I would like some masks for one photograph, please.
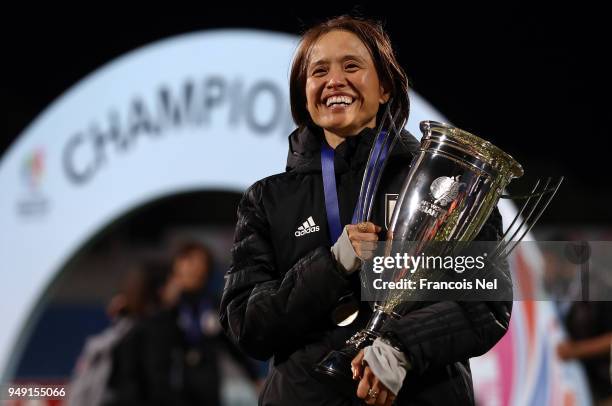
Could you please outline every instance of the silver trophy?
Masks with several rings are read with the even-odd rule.
[[[428,246],[447,241],[450,251],[454,242],[469,242],[475,238],[501,198],[520,198],[526,200],[500,241],[488,254],[490,262],[505,259],[536,222],[554,196],[564,178],[553,182],[550,178],[545,182],[538,181],[527,196],[511,196],[503,195],[505,187],[514,179],[523,176],[523,170],[520,164],[509,155],[489,142],[451,125],[430,121],[422,121],[419,126],[423,134],[419,150],[412,161],[394,209],[387,235],[387,246],[409,246],[410,255],[418,255],[426,251]],[[387,321],[405,314],[407,300],[418,301],[419,297],[407,297],[415,292],[403,290],[394,290],[386,293],[383,299],[374,302],[373,313],[366,327],[348,340],[342,349],[331,352],[314,368],[321,378],[330,381],[339,390],[348,394],[355,394],[356,384],[352,379],[350,363],[361,349],[372,344]],[[382,171],[374,174],[365,174],[358,203],[359,221],[368,221]],[[391,148],[400,137],[393,120],[387,112],[389,128],[385,141]],[[379,160],[381,154],[371,153],[370,160]]]

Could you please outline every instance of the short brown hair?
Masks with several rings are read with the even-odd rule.
[[[190,256],[196,254],[202,255],[204,259],[207,269],[211,269],[213,263],[213,259],[211,251],[207,246],[200,242],[195,240],[190,240],[182,242],[175,250],[173,257],[173,262]]]
[[[293,60],[290,77],[290,94],[291,110],[294,121],[298,127],[315,126],[306,107],[306,95],[305,90],[307,75],[307,66],[312,47],[321,36],[332,31],[339,30],[351,32],[359,38],[370,52],[379,78],[385,90],[389,92],[392,99],[390,108],[393,115],[400,111],[395,123],[400,131],[406,123],[409,114],[408,83],[407,77],[396,58],[391,43],[380,22],[345,15],[336,17],[314,26],[306,31],[303,35]],[[377,115],[377,124],[380,124],[385,109],[381,108]]]

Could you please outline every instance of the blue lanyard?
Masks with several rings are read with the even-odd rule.
[[[187,303],[182,303],[179,307],[179,324],[185,335],[187,342],[192,345],[196,345],[203,336],[203,333],[201,323],[201,316],[211,307],[208,301],[204,297],[199,303],[196,311]]]
[[[341,234],[343,228],[341,224],[340,217],[335,172],[334,159],[335,151],[323,140],[321,147],[321,161],[323,184],[328,226],[333,245],[337,241]],[[372,153],[374,157],[380,153],[380,158],[376,162],[376,166],[373,160],[369,162],[364,175],[366,183],[371,179],[375,179],[383,164],[388,153],[389,144],[382,145],[386,132],[379,133],[375,142]],[[362,202],[358,201],[354,211],[351,223],[356,224],[358,215],[361,210]],[[372,187],[364,200],[368,201],[374,191]]]

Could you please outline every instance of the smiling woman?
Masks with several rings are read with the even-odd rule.
[[[384,236],[390,196],[398,195],[419,144],[405,129],[398,136],[401,140],[386,152],[388,158],[373,205],[371,221],[357,224],[355,205],[369,154],[379,136],[376,130],[386,110],[391,111],[397,128],[403,129],[409,114],[406,76],[396,60],[389,38],[378,23],[345,16],[333,19],[311,28],[304,34],[293,61],[290,80],[291,111],[298,128],[289,137],[288,171],[259,180],[245,192],[239,206],[231,266],[227,274],[221,307],[221,322],[227,334],[251,357],[273,360],[260,400],[261,405],[283,404],[351,406],[361,402],[371,405],[444,404],[474,404],[468,358],[487,352],[505,333],[510,315],[506,304],[442,302],[421,304],[389,326],[384,337],[376,340],[353,360],[353,386],[347,366],[348,385],[340,385],[314,373],[314,367],[333,349],[341,348],[350,337],[365,326],[373,312],[367,301],[360,301],[359,255],[366,252],[368,244]],[[501,231],[501,217],[496,209],[478,238],[493,241]]]
[[[307,70],[308,74],[306,82],[307,108],[313,121],[324,129],[325,138],[333,149],[346,137],[356,134],[365,127],[374,127],[379,106],[389,100],[389,91],[384,88],[378,77],[371,55],[366,47],[354,33],[343,31],[332,31],[320,37],[311,50],[310,61]]]
[[[305,33],[294,58],[290,80],[291,111],[298,127],[313,126],[324,129],[326,140],[334,148],[347,136],[358,134],[360,130],[366,127],[372,128],[381,121],[384,110],[379,107],[388,101],[392,95],[391,110],[399,113],[396,122],[397,128],[402,128],[407,120],[409,112],[408,83],[406,75],[395,57],[390,40],[380,25],[350,18],[339,17],[313,27]]]

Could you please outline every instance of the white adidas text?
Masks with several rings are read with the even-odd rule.
[[[294,234],[296,237],[300,237],[307,234],[319,231],[320,227],[316,225],[312,217],[313,216],[309,216],[307,220],[301,225],[298,227]]]

